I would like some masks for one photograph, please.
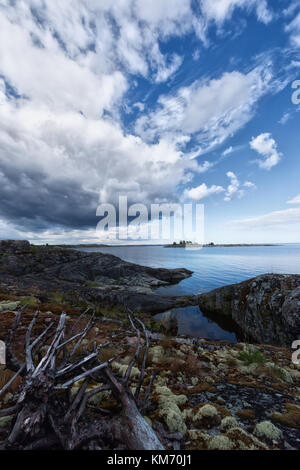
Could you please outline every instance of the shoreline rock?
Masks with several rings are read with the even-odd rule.
[[[229,316],[235,321],[250,338],[259,343],[270,344],[277,346],[290,346],[300,335],[300,275],[265,274],[249,280],[240,283],[222,287],[198,296],[198,303],[200,308],[204,313]]]
[[[109,305],[125,304],[134,309],[142,309],[150,313],[157,313],[173,308],[190,305],[191,297],[162,296],[155,293],[155,288],[175,284],[191,276],[192,272],[184,268],[172,269],[146,267],[125,261],[113,255],[96,252],[87,253],[82,251],[59,247],[45,246],[32,246],[26,241],[5,240],[0,242],[0,282],[2,287],[14,285],[16,290],[29,290],[33,288],[41,292],[57,291],[70,294],[74,292],[82,298],[91,302],[100,302]],[[192,300],[196,303],[196,295]]]

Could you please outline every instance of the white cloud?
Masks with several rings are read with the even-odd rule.
[[[291,44],[295,47],[300,47],[300,11],[293,20],[286,26],[285,30],[290,34],[290,38]]]
[[[300,208],[294,208],[290,209],[278,211],[274,211],[261,216],[238,220],[229,223],[229,225],[238,229],[251,229],[276,228],[286,228],[287,225],[296,224],[300,224]]]
[[[227,202],[231,201],[234,197],[242,198],[243,197],[245,193],[245,189],[241,189],[241,186],[248,189],[254,189],[257,187],[256,186],[253,182],[247,181],[242,184],[241,183],[235,173],[231,171],[230,171],[226,173],[226,176],[230,179],[230,183],[227,188],[224,199]]]
[[[247,181],[242,185],[245,186],[247,188],[254,188],[252,189],[256,188],[256,186],[253,182]]]
[[[202,162],[204,163],[198,165],[196,170],[198,174],[199,173],[203,173],[207,171],[214,166],[214,163],[206,161]]]
[[[185,190],[184,194],[185,198],[187,198],[198,201],[204,199],[213,194],[218,194],[222,192],[224,192],[224,188],[221,186],[211,185],[213,186],[209,187],[204,183],[199,186],[195,188],[193,188],[189,190]]]
[[[157,109],[148,115],[141,116],[136,123],[136,133],[149,141],[162,135],[169,134],[173,136],[194,135],[199,143],[198,155],[207,151],[224,141],[242,127],[252,118],[257,100],[274,86],[271,82],[272,76],[270,68],[266,65],[257,67],[249,73],[245,74],[238,72],[225,73],[219,78],[206,81],[197,81],[188,87],[180,88],[175,95],[164,95],[159,98]]]
[[[224,150],[222,154],[224,156],[226,156],[232,153],[233,152],[233,148],[231,145],[230,147]]]
[[[241,189],[241,184],[236,175],[231,170],[225,174],[230,179],[230,183],[226,189],[221,186],[213,185],[209,187],[204,183],[197,187],[190,189],[184,190],[184,197],[189,198],[195,200],[201,200],[213,194],[217,194],[225,192],[225,196],[224,199],[226,202],[230,201],[235,197],[241,198],[245,193],[245,189]],[[248,189],[252,189],[256,188],[255,184],[247,180],[242,186]]]
[[[300,194],[296,196],[292,199],[286,202],[289,204],[299,204],[300,206]]]
[[[145,107],[145,104],[141,102],[137,102],[133,104],[133,107],[136,107],[140,112],[144,111]]]
[[[285,112],[279,121],[278,121],[281,125],[285,125],[291,118],[291,113],[287,112],[286,113]]]
[[[217,24],[221,25],[227,20],[231,18],[234,11],[237,8],[251,10],[255,8],[258,20],[266,24],[267,24],[271,21],[273,17],[272,13],[268,8],[268,4],[266,0],[200,0],[200,4],[203,12],[208,21],[213,19]]]
[[[171,59],[171,60],[170,64],[166,64],[164,60],[162,64],[161,64],[156,75],[155,76],[155,82],[157,83],[164,82],[176,72],[180,67],[183,61],[183,58],[176,54],[174,54]]]
[[[240,188],[240,183],[236,175],[231,171],[230,171],[226,173],[227,176],[230,180],[230,184],[228,185],[226,193],[224,199],[226,201],[231,201],[234,196],[237,195],[242,198],[243,193],[244,195],[243,190],[238,189]]]
[[[277,148],[277,144],[272,137],[270,133],[263,133],[258,136],[250,141],[250,147],[264,157],[263,161],[260,158],[257,162],[260,168],[268,170],[277,165],[281,159],[281,155]]]

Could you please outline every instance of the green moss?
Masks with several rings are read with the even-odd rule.
[[[165,330],[164,326],[159,322],[151,320],[146,323],[146,328],[152,332],[163,333]]]
[[[249,350],[244,350],[239,352],[238,356],[238,360],[239,359],[244,362],[248,365],[253,364],[264,364],[268,361],[267,357],[258,350]]]
[[[87,281],[86,284],[87,287],[98,287],[103,286],[103,284],[99,282],[93,281]]]
[[[126,324],[128,320],[127,317],[127,313],[125,312],[124,307],[117,305],[113,306],[101,306],[96,309],[96,313],[98,316],[102,316],[114,319],[124,321]]]
[[[51,296],[51,300],[56,303],[63,303],[64,301],[64,295],[62,293],[58,292],[53,292]]]
[[[35,297],[31,296],[33,297],[27,297],[23,298],[20,300],[20,304],[23,306],[27,304],[30,307],[34,307],[38,305],[38,301]]]

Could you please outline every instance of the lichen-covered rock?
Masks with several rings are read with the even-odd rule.
[[[219,288],[207,293],[202,294],[198,296],[198,302],[201,310],[207,313],[230,316],[242,329],[246,333],[257,342],[264,344],[280,345],[289,347],[296,338],[294,332],[300,332],[300,275],[265,274],[244,282]]]
[[[265,439],[269,441],[275,441],[279,442],[282,438],[282,431],[271,422],[269,421],[264,421],[259,423],[255,426],[254,433],[257,437]]]

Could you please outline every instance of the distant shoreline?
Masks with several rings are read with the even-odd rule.
[[[264,243],[260,244],[256,243],[256,244],[206,244],[203,245],[199,244],[181,244],[183,245],[177,244],[176,245],[170,244],[166,245],[160,244],[136,244],[118,245],[96,244],[82,244],[74,245],[70,244],[50,245],[48,246],[55,246],[63,248],[101,248],[106,247],[104,248],[119,247],[153,247],[176,248],[192,248],[201,247],[205,248],[228,247],[260,247],[277,246],[281,246],[285,244],[281,243]]]
[[[187,248],[202,247],[206,248],[227,247],[258,247],[277,246],[281,246],[281,244],[213,244],[215,245],[207,244],[202,245],[192,244],[181,244],[183,245],[178,244],[174,245],[173,244],[169,245],[164,245],[164,248]]]

